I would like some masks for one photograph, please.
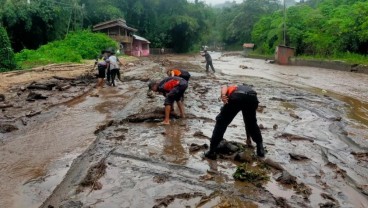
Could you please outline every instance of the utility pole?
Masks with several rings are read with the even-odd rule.
[[[284,11],[282,12],[284,12],[284,16],[283,27],[283,42],[285,47],[286,45],[286,0],[284,0],[283,3],[284,3],[283,5],[284,9],[283,7]]]

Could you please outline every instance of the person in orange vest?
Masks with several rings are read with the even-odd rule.
[[[256,116],[256,110],[258,107],[259,102],[257,97],[257,93],[248,85],[236,85],[232,86],[223,86],[221,90],[221,99],[224,104],[220,112],[216,118],[216,122],[211,139],[210,148],[205,154],[205,157],[212,159],[216,159],[217,155],[216,150],[219,144],[222,140],[225,132],[228,126],[232,121],[239,111],[242,111],[244,123],[245,123],[246,133],[249,134],[252,139],[257,145],[256,152],[259,157],[264,157],[265,151],[263,145],[263,141],[259,126],[258,127]]]
[[[165,97],[164,106],[165,104],[165,116],[164,121],[161,123],[165,125],[170,125],[170,117],[171,109],[174,102],[176,101],[180,112],[180,116],[183,118],[185,117],[184,108],[184,106],[181,100],[188,86],[188,84],[186,80],[180,77],[167,77],[160,81],[151,81],[148,86],[151,91],[162,93]]]
[[[189,72],[185,70],[176,68],[171,69],[167,70],[167,74],[170,78],[171,77],[175,76],[180,77],[184,79],[188,82],[191,76]]]

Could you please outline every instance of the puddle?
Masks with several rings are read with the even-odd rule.
[[[281,102],[281,106],[282,106],[287,110],[293,110],[297,108],[298,107],[293,104],[294,103],[286,102]]]
[[[44,112],[23,130],[16,132],[8,137],[9,141],[5,145],[1,147],[0,156],[4,158],[0,164],[0,173],[2,176],[0,179],[1,188],[0,195],[7,197],[0,200],[0,207],[12,207],[12,201],[20,201],[13,198],[13,194],[20,195],[22,191],[18,187],[22,184],[30,180],[46,176],[49,168],[49,163],[56,159],[72,153],[77,149],[88,147],[91,142],[95,139],[94,131],[97,125],[104,120],[105,116],[91,110],[91,107],[97,103],[87,98],[86,101],[77,105],[72,108],[59,107],[60,109],[47,112]]]
[[[292,187],[286,187],[286,186],[279,183],[273,179],[272,175],[271,173],[270,180],[265,186],[265,189],[272,193],[273,196],[278,197],[282,197],[288,200],[292,199],[291,198],[295,193],[292,189]]]
[[[48,166],[49,172],[43,173],[36,177],[29,180],[24,183],[19,195],[15,197],[15,202],[14,207],[26,207],[33,208],[40,207],[45,200],[49,197],[54,189],[62,180],[66,174],[69,168],[73,161],[79,154],[71,154],[71,153],[62,158],[57,160]]]

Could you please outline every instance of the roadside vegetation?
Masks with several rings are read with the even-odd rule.
[[[6,31],[1,25],[0,28],[0,58],[1,56],[0,63],[0,72],[16,69],[16,65],[14,59],[14,53],[11,47],[11,45]]]
[[[42,46],[36,50],[31,50],[25,49],[20,52],[16,54],[15,59],[19,66],[26,69],[31,67],[53,63],[80,62],[84,59],[91,59],[95,58],[100,54],[101,50],[110,47],[116,47],[116,42],[104,34],[94,33],[87,31],[71,32],[64,40],[54,41]]]
[[[340,60],[352,63],[361,64],[367,64],[368,62],[366,55],[368,51],[368,1],[361,0],[357,1],[326,0],[320,1],[314,0],[301,3],[287,9],[286,16],[286,45],[291,46],[296,48],[296,54],[309,59],[317,59]],[[264,54],[272,54],[276,46],[283,43],[283,11],[277,11],[271,14],[263,16],[254,26],[252,33],[252,40],[258,45],[257,52]]]

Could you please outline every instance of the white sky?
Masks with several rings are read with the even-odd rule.
[[[207,4],[211,4],[214,5],[226,2],[227,1],[233,2],[231,1],[233,0],[204,0]],[[234,0],[238,3],[240,3],[244,0]]]
[[[214,5],[226,2],[227,1],[228,1],[232,2],[233,0],[201,0],[199,1],[204,1],[208,4]],[[240,3],[244,0],[235,0],[237,3]],[[194,0],[189,0],[190,2],[194,2]]]

